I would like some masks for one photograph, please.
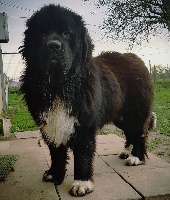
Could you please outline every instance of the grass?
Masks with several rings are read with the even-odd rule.
[[[19,94],[19,90],[15,88],[13,88],[9,90],[9,96],[8,109],[7,111],[3,113],[6,118],[10,118],[11,120],[12,126],[10,131],[13,133],[14,132],[19,132],[28,131],[37,130],[37,127],[29,112],[28,111],[27,107],[22,99],[22,95]]]
[[[155,83],[154,84],[154,97],[153,110],[157,115],[157,129],[161,134],[165,135],[170,136],[170,79],[169,79],[165,81],[159,81]]]
[[[117,130],[112,130],[114,131],[107,129],[108,130],[102,129],[101,128],[98,132],[99,135],[104,135],[111,134],[115,134],[120,137],[125,138],[125,135],[124,135],[122,130],[118,128],[115,129]]]
[[[7,117],[11,119],[12,126],[11,131],[12,132],[19,132],[33,130],[37,130],[37,127],[29,113],[27,107],[22,99],[22,95],[19,94],[19,90],[17,89],[10,89],[9,92],[9,106],[8,111],[4,113],[5,117]],[[157,129],[161,134],[165,135],[170,136],[170,78],[169,80],[159,81],[155,83],[154,84],[154,96],[153,111],[156,112],[158,120],[157,121]],[[121,135],[121,131],[116,131],[116,134]],[[108,130],[107,133],[99,132],[99,134],[109,134]]]

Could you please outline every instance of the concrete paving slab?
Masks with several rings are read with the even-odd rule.
[[[3,143],[3,141],[0,141],[0,152],[11,153],[15,152],[17,155],[17,153],[21,153],[23,154],[28,152],[32,152],[38,150],[42,151],[41,150],[41,148],[39,148],[38,143],[38,139],[32,138],[34,139],[28,139],[12,140],[10,142],[10,147],[8,144],[8,149],[7,147],[4,151],[4,149],[1,149],[1,143]]]
[[[119,143],[123,143],[124,145],[124,141],[125,142],[123,138],[121,138],[118,136],[114,134],[110,134],[106,135],[97,135],[97,142],[98,144],[111,143],[116,143],[114,144]]]
[[[25,171],[19,172],[17,171],[10,173],[6,181],[0,183],[0,200],[58,200],[57,195],[54,187],[52,183],[47,183],[43,182],[41,178],[42,176],[43,171],[38,171],[32,170],[34,171]]]
[[[166,167],[168,168],[160,168],[148,169],[136,171],[136,173],[132,172],[134,171],[129,171],[128,173],[124,173],[123,177],[127,180],[126,181],[135,187],[137,191],[139,191],[145,198],[150,199],[157,197],[165,196],[166,198],[164,199],[167,199],[168,196],[170,200],[170,167]]]
[[[14,154],[18,155],[18,159],[14,166],[15,170],[18,171],[22,171],[24,168],[24,171],[37,170],[43,170],[43,169],[47,170],[48,168],[48,166],[45,158],[43,154],[42,153],[42,147],[41,149],[38,145],[37,139],[29,139],[25,140],[13,140],[9,142],[7,141],[4,142],[0,141],[0,153],[3,154]],[[4,145],[7,148],[3,148]]]
[[[110,135],[98,135],[97,138],[97,146],[96,151],[98,155],[110,155],[114,154],[115,155],[119,155],[123,150],[124,146],[124,142],[125,142],[123,138],[117,137],[119,136],[112,134],[108,134]]]
[[[4,151],[5,151],[10,148],[11,144],[11,142],[9,141],[1,141],[0,144],[0,148],[1,152]]]
[[[104,155],[102,156],[107,155],[114,155],[112,154],[117,155],[119,155],[123,150],[123,143],[106,143],[102,144],[97,144],[97,146],[96,151],[98,155]]]
[[[14,140],[10,141],[10,146],[8,142],[0,142],[0,154],[4,153],[9,155],[10,153],[18,155],[18,159],[14,166],[14,172],[10,172],[5,182],[0,182],[0,200],[28,200],[32,199],[37,200],[43,199],[44,200],[57,200],[57,195],[55,189],[52,183],[46,183],[42,181],[43,172],[48,169],[47,161],[43,153],[42,148],[38,144],[37,139],[26,139],[22,140]],[[2,143],[8,148],[4,149],[1,145]]]
[[[134,190],[130,186],[130,185],[125,182],[115,173],[103,173],[101,174],[95,174],[95,181],[94,185],[95,189],[94,189],[93,193],[89,194],[86,196],[81,198],[81,199],[86,200],[117,200],[137,199],[141,199],[141,196]],[[59,192],[62,200],[66,200],[75,199],[77,198],[70,196],[68,192],[73,182],[73,176],[68,176],[65,180],[62,185],[58,186]]]
[[[169,190],[170,192],[170,164],[151,154],[148,154],[150,158],[145,165],[131,167],[125,166],[124,161],[118,158],[118,155],[113,155],[113,146],[117,150],[123,147],[124,140],[118,136],[114,137],[111,135],[98,136],[99,145],[98,146],[94,164],[95,166],[95,190],[93,193],[81,198],[91,200],[95,199],[102,200],[106,199],[111,200],[120,199],[124,200],[131,199],[141,199],[141,197],[150,200],[154,199],[165,200],[170,199]],[[41,200],[49,200],[58,199],[55,189],[52,183],[44,183],[42,180],[42,174],[50,167],[50,157],[48,147],[43,143],[38,143],[38,139],[19,139],[21,140],[4,141],[0,141],[0,154],[17,154],[20,156],[14,166],[15,171],[9,174],[5,182],[0,183],[0,200],[26,200],[30,199]],[[61,186],[58,186],[61,198],[61,200],[78,199],[74,197],[71,197],[68,193],[70,187],[73,181],[74,166],[72,153],[69,153],[70,157],[68,168],[67,177]],[[111,145],[115,142],[115,145],[111,146],[111,153],[108,147],[107,152],[103,150],[104,145]],[[104,151],[104,157],[101,152]]]
[[[41,136],[41,134],[39,130],[38,131],[34,131],[20,132],[15,132],[14,134],[17,139],[21,139],[34,138],[40,138]]]
[[[37,151],[36,154],[35,152],[33,156],[32,154],[34,153],[28,153],[25,155],[19,155],[19,156],[17,160],[17,161],[14,166],[16,171],[22,171],[24,168],[24,171],[39,170],[45,170],[43,169],[47,170],[48,168],[47,162],[46,161],[44,157],[39,156],[39,154]]]
[[[105,163],[101,158],[101,156],[100,158],[97,154],[94,160],[94,172],[97,173],[115,173],[115,170],[114,170]]]
[[[105,156],[101,156],[102,159],[122,177],[126,181],[135,188],[139,193],[143,195],[143,197],[151,198],[158,196],[158,197],[163,196],[167,199],[168,195],[170,199],[170,164],[163,160],[151,154],[149,154],[150,159],[146,161],[149,161],[144,165],[134,166],[128,167],[130,166],[125,166],[124,161],[118,158],[118,156],[112,155]]]
[[[46,160],[48,167],[52,166],[51,165],[51,158],[48,146],[47,145],[44,141],[45,140],[41,139],[38,141],[40,148],[41,146],[41,149]]]

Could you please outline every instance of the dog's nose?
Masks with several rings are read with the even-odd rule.
[[[47,43],[49,44],[47,44],[49,49],[55,51],[56,50],[60,50],[61,48],[61,42],[58,40],[52,40]]]

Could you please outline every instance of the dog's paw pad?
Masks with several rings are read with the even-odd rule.
[[[119,158],[122,159],[127,159],[129,156],[129,152],[127,151],[123,151],[119,154]]]
[[[93,192],[93,182],[89,180],[90,181],[85,181],[75,180],[73,184],[72,185],[71,189],[70,190],[70,194],[73,196],[84,196],[89,193]]]
[[[140,165],[145,163],[141,161],[140,161],[138,157],[131,156],[129,157],[125,160],[125,164],[129,166],[135,166]]]

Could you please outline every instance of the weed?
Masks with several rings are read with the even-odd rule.
[[[0,155],[0,181],[4,181],[6,178],[9,172],[12,168],[14,164],[17,159],[17,156],[15,155]]]

